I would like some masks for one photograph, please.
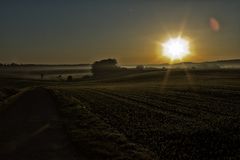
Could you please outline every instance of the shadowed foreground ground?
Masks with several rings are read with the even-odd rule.
[[[72,160],[76,159],[76,155],[63,129],[58,117],[54,102],[47,91],[40,88],[39,88],[26,92],[22,94],[5,110],[0,113],[0,159],[9,160],[27,160],[31,159],[38,160],[46,159],[51,160]]]

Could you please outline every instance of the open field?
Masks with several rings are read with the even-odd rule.
[[[4,66],[6,67],[0,67],[0,78],[14,78],[32,80],[41,80],[41,74],[43,74],[43,80],[49,80],[53,81],[66,80],[67,76],[73,76],[77,79],[81,78],[86,75],[91,75],[89,66],[18,66],[10,67]],[[61,75],[61,77],[58,76]]]
[[[5,79],[1,79],[1,85],[18,89],[20,92],[27,87],[37,86],[46,87],[51,94],[56,105],[66,130],[78,153],[89,159],[201,159],[239,159],[240,147],[240,70],[193,70],[189,71],[179,70],[169,70],[167,71],[156,71],[139,73],[117,76],[110,78],[94,79],[72,82],[57,82],[33,80]]]

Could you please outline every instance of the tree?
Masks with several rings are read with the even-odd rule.
[[[92,72],[94,76],[100,76],[113,73],[117,71],[119,71],[119,67],[117,65],[117,60],[115,59],[105,59],[103,60],[97,61],[92,64]]]
[[[18,64],[16,63],[11,63],[10,66],[18,66]]]
[[[145,67],[143,66],[145,65],[137,65],[136,68],[137,70],[142,71],[143,71]]]
[[[69,82],[73,81],[73,77],[71,75],[67,77],[67,81]]]

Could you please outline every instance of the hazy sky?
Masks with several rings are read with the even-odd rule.
[[[91,63],[96,60],[104,58],[117,58],[121,64],[136,64],[163,63],[168,61],[161,56],[161,47],[160,43],[165,41],[170,35],[176,36],[182,31],[182,35],[190,39],[193,54],[186,58],[185,61],[199,61],[240,58],[240,0],[125,0],[64,0],[5,0],[1,0],[0,5],[0,62],[35,63]],[[212,16],[219,21],[221,27],[219,32],[213,32],[209,26],[209,20]]]

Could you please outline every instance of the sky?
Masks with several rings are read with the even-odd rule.
[[[0,5],[0,63],[8,63],[12,62],[21,63],[60,64],[62,63],[67,64],[91,63],[97,60],[107,58],[116,58],[122,64],[151,64],[166,63],[170,60],[162,56],[162,48],[161,44],[169,38],[181,35],[190,41],[191,54],[183,60],[195,62],[205,61],[240,58],[240,0],[134,0],[20,0],[1,0]],[[215,31],[210,27],[209,21],[212,17],[220,23],[220,31]]]

